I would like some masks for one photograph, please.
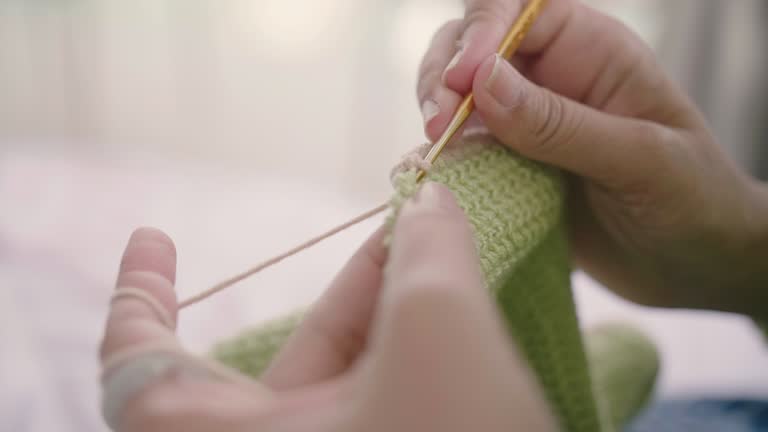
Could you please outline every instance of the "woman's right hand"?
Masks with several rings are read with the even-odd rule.
[[[426,133],[432,141],[442,133],[465,93],[473,91],[479,120],[504,144],[528,157],[560,167],[574,175],[570,183],[572,244],[577,264],[620,295],[640,303],[662,306],[716,309],[762,316],[768,315],[763,288],[768,281],[768,199],[765,187],[740,170],[719,148],[703,116],[663,72],[650,49],[623,25],[576,0],[551,0],[511,63],[499,58],[493,53],[523,6],[523,0],[468,0],[464,19],[449,22],[439,30],[423,60],[418,86],[418,97],[424,113]]]

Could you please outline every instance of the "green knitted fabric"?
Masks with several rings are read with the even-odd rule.
[[[570,271],[566,235],[563,222],[564,192],[558,171],[517,156],[487,136],[473,136],[446,150],[428,174],[428,180],[442,183],[452,190],[472,225],[482,268],[488,286],[497,301],[511,335],[522,349],[540,381],[564,430],[578,432],[608,431],[617,429],[639,409],[649,396],[659,363],[654,348],[642,335],[627,331],[604,331],[596,333],[599,341],[588,345],[591,349],[590,360],[596,373],[591,373],[574,306],[570,284]],[[257,377],[298,321],[295,316],[274,322],[219,345],[214,352],[218,360]],[[402,203],[417,190],[415,170],[401,173],[395,177],[396,192],[392,200],[393,221]]]
[[[659,367],[658,357],[654,344],[636,329],[619,323],[601,325],[588,331],[585,336],[586,348],[593,377],[595,392],[603,413],[613,430],[618,430],[638,413],[638,409],[646,404],[650,399]]]

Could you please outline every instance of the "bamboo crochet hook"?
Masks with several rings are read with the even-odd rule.
[[[510,59],[518,49],[527,34],[546,4],[547,0],[530,0],[525,8],[512,26],[500,45],[497,54],[506,59]],[[432,164],[455,135],[459,131],[474,109],[474,97],[471,91],[461,103],[446,129],[440,138],[430,149],[425,158],[426,161]],[[417,181],[421,181],[427,173],[421,169],[417,175]]]

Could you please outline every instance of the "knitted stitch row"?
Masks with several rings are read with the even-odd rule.
[[[658,360],[653,345],[639,333],[627,330],[596,332],[592,358],[597,374],[590,370],[572,296],[567,239],[564,223],[564,188],[559,171],[518,156],[488,136],[465,137],[459,144],[448,148],[427,174],[427,180],[441,183],[451,189],[471,224],[486,284],[497,301],[511,338],[520,347],[537,376],[564,430],[576,432],[608,431],[620,426],[640,408],[651,392],[658,367]],[[216,356],[222,361],[253,376],[258,376],[300,320],[301,314],[295,314],[246,333],[217,347]],[[416,171],[412,169],[394,174],[395,193],[391,201],[393,223],[402,203],[417,190]],[[593,386],[593,375],[598,378]]]

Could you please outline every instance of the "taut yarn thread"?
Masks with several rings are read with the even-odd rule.
[[[331,229],[324,233],[310,239],[305,242],[267,260],[262,262],[243,272],[221,282],[208,289],[185,300],[179,303],[179,310],[204,300],[209,297],[232,286],[237,283],[253,275],[309,248],[332,236],[387,210],[389,204],[383,204],[365,212],[358,216]]]
[[[179,303],[179,310],[200,302],[230,287],[243,280],[279,263],[285,259],[295,255],[339,233],[373,217],[385,211],[390,207],[390,203],[384,203],[369,210],[327,231],[300,244],[284,252],[266,260],[243,272],[218,283],[211,287]],[[423,144],[405,155],[393,169],[390,175],[391,179],[403,172],[415,169],[420,169],[428,173],[431,168],[431,164],[423,158],[429,144]]]

